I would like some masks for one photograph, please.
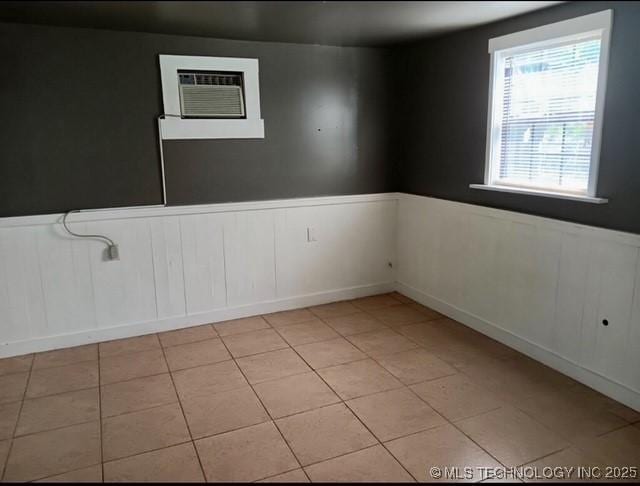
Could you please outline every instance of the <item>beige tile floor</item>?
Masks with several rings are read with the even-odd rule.
[[[314,307],[20,357],[0,360],[0,476],[5,481],[204,481],[427,481],[432,467],[471,467],[474,481],[484,479],[479,468],[532,467],[623,466],[640,467],[640,414],[506,347],[399,294],[393,293]]]

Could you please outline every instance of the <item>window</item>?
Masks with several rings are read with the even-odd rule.
[[[611,11],[606,11],[494,39],[488,44],[491,57],[491,79],[485,184],[471,187],[562,197],[595,202],[607,202],[596,197],[596,189],[608,47],[611,23]]]

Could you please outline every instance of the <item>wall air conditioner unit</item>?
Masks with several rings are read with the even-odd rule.
[[[245,118],[245,112],[242,73],[199,71],[178,70],[181,114],[185,118]]]
[[[261,118],[260,109],[258,63],[258,59],[160,55],[160,61],[164,114],[160,121],[161,136],[163,140],[180,139],[221,139],[244,138],[264,138],[264,123]]]

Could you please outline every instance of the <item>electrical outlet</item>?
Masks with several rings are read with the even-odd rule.
[[[109,245],[104,249],[103,256],[103,261],[114,261],[119,260],[119,250],[118,245],[112,244],[114,245]]]
[[[316,242],[317,240],[315,230],[315,228],[311,227],[307,227],[307,242]]]
[[[109,256],[110,260],[119,260],[119,250],[118,245],[113,244],[108,247]]]

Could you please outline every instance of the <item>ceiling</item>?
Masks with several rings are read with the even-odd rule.
[[[403,42],[491,22],[561,3],[557,1],[474,1],[392,2],[315,1],[287,2],[278,1],[250,2],[245,1],[209,2],[150,1],[113,2],[109,1],[78,1],[44,2],[9,1],[0,3],[0,20],[14,22],[100,28],[119,30],[202,36],[230,39],[355,46],[378,46]]]

